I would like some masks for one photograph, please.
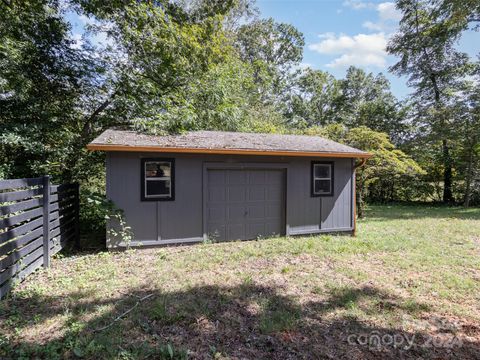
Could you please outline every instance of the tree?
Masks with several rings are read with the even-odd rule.
[[[69,36],[69,26],[63,19],[60,5],[55,1],[0,2],[0,151],[2,157],[0,174],[5,177],[27,177],[36,176],[48,172],[58,178],[69,178],[67,160],[73,153],[72,149],[79,136],[83,114],[87,111],[89,106],[86,95],[97,86],[97,67],[102,64],[93,57],[87,46],[82,50],[75,48]]]
[[[354,127],[365,126],[376,131],[388,133],[392,139],[399,142],[405,129],[403,122],[405,115],[404,110],[398,101],[392,93],[390,87],[390,83],[382,73],[375,75],[371,73],[367,74],[364,70],[351,66],[347,71],[345,79],[340,80],[341,95],[337,100],[337,105],[338,121],[349,127]]]
[[[415,182],[418,177],[425,174],[423,170],[411,157],[395,147],[389,140],[387,134],[373,131],[365,127],[361,127],[353,129],[346,134],[345,141],[349,145],[367,151],[374,155],[368,160],[366,166],[357,170],[358,177],[357,186],[357,202],[359,205],[359,217],[363,217],[363,201],[367,196],[371,196],[376,193],[376,199],[381,201],[392,200],[399,197],[395,195],[396,187],[405,188],[405,184],[411,182]]]
[[[339,81],[327,72],[306,68],[295,79],[291,91],[287,116],[291,125],[296,127],[307,126],[323,126],[336,121],[336,102],[340,95],[340,90]]]
[[[362,126],[366,126],[374,130],[388,133],[393,141],[400,142],[406,130],[405,122],[406,108],[395,98],[390,89],[390,84],[383,74],[374,75],[363,70],[352,66],[347,71],[346,78],[337,80],[329,73],[308,68],[302,71],[295,79],[291,92],[287,116],[293,126],[322,126],[334,123],[339,123],[351,128]]]
[[[456,29],[457,35],[468,28],[469,24],[477,24],[476,26],[477,30],[480,22],[480,3],[476,0],[438,0],[434,2],[435,6],[435,16],[444,19],[452,29]]]
[[[175,132],[202,128],[231,130],[241,128],[248,122],[248,110],[257,107],[260,93],[250,79],[253,75],[253,65],[240,59],[235,48],[236,35],[231,34],[239,29],[233,23],[244,15],[250,16],[250,1],[209,1],[173,2],[140,3],[133,1],[126,5],[121,3],[118,7],[104,6],[103,2],[93,3],[89,1],[81,4],[88,15],[94,16],[108,24],[110,37],[115,41],[119,62],[114,72],[127,80],[117,84],[116,88],[125,89],[124,103],[131,104],[131,123],[138,129],[155,132]]]
[[[234,44],[239,53],[240,59],[245,62],[251,64],[254,69],[254,74],[255,82],[258,86],[260,92],[264,94],[263,100],[272,102],[281,94],[291,73],[292,68],[300,63],[303,57],[304,35],[292,25],[284,23],[277,23],[272,18],[266,19],[255,20],[240,27],[237,32]]]
[[[2,176],[23,177],[48,173],[63,181],[86,180],[97,173],[102,159],[101,155],[88,153],[84,146],[106,128],[115,125],[127,125],[136,120],[156,119],[163,112],[177,112],[188,104],[189,92],[204,76],[235,52],[223,29],[225,16],[237,5],[236,1],[200,2],[192,8],[184,8],[180,4],[167,1],[154,2],[120,1],[76,1],[71,3],[75,10],[96,20],[93,30],[104,31],[110,40],[110,45],[105,50],[87,42],[79,47],[70,37],[70,26],[64,17],[63,10],[68,3],[60,5],[56,0],[45,0],[34,2],[0,2],[0,124],[2,128],[0,143],[3,159],[0,172]]]
[[[464,189],[462,202],[465,207],[469,207],[472,195],[472,190],[476,178],[480,173],[480,88],[475,81],[466,80],[460,90],[451,96],[450,106],[455,117],[458,119],[456,127],[457,133],[457,154],[460,172],[464,185]]]
[[[388,52],[399,57],[399,61],[389,69],[395,74],[408,76],[408,83],[416,89],[415,96],[419,110],[419,120],[426,121],[427,129],[441,140],[442,147],[443,177],[444,186],[443,197],[444,202],[453,202],[452,183],[452,165],[450,133],[452,119],[445,110],[445,95],[451,87],[455,87],[459,77],[464,76],[468,59],[467,55],[456,50],[453,43],[458,36],[457,29],[451,27],[436,16],[435,12],[430,3],[418,0],[397,0],[397,7],[402,13],[399,31],[391,39],[387,48]]]
[[[306,133],[310,135],[320,135],[328,138],[368,152],[373,155],[366,163],[364,167],[358,168],[356,172],[357,213],[360,218],[364,216],[365,202],[367,198],[378,201],[389,201],[401,198],[398,194],[399,191],[405,200],[412,200],[413,196],[409,191],[404,189],[411,189],[405,185],[416,182],[425,172],[411,157],[395,147],[390,141],[388,135],[385,133],[374,131],[364,126],[349,129],[342,125],[338,124],[334,124],[321,128],[310,128]]]
[[[280,114],[274,108],[263,105],[260,100],[260,95],[255,91],[256,87],[254,83],[253,70],[250,65],[242,62],[238,59],[233,58],[213,67],[191,85],[188,95],[183,106],[167,106],[169,110],[159,113],[155,119],[150,118],[143,120],[136,121],[134,125],[136,129],[153,133],[171,133],[195,130],[210,130],[260,132],[278,132],[283,131],[283,120]]]

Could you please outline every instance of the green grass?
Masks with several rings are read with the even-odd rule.
[[[359,221],[358,236],[325,236],[266,239],[246,242],[216,243],[112,253],[107,252],[55,259],[50,270],[37,272],[14,290],[9,298],[0,302],[0,358],[99,358],[122,359],[153,358],[287,358],[350,357],[424,358],[475,357],[480,348],[480,209],[396,205],[392,206],[372,206],[367,212],[367,218]],[[379,349],[346,341],[350,334],[368,334],[416,336],[416,346],[408,349],[386,345]],[[429,339],[437,340],[432,348],[427,346]],[[454,351],[446,346],[456,339]],[[113,322],[106,330],[97,330]]]

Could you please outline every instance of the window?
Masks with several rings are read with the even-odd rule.
[[[149,201],[174,200],[174,159],[165,159],[157,158],[155,159],[142,159],[142,164],[141,168],[142,180],[141,197],[142,201]]]
[[[312,196],[333,196],[333,173],[334,169],[333,162],[312,162],[312,183],[311,188],[312,192]]]

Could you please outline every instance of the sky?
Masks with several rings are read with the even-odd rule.
[[[344,77],[347,68],[352,65],[362,68],[368,72],[383,73],[390,80],[393,93],[401,100],[414,91],[407,86],[407,79],[388,73],[388,67],[396,62],[395,58],[387,54],[385,49],[389,38],[398,27],[398,22],[401,17],[393,2],[377,0],[257,0],[257,5],[263,18],[273,17],[277,22],[283,22],[292,24],[304,34],[305,40],[304,55],[301,67],[309,67],[329,72],[338,78]],[[480,52],[480,32],[466,31],[458,44],[459,49],[469,54],[472,58],[476,58]],[[77,46],[81,45],[84,26],[93,20],[83,16],[79,16],[73,12],[67,12],[67,19],[72,25],[72,38],[77,40]],[[97,44],[104,44],[108,41],[103,33],[94,35],[93,42]]]
[[[347,0],[257,0],[257,4],[261,12],[262,17],[272,17],[278,22],[283,22],[292,24],[304,34],[305,39],[304,58],[301,66],[327,71],[339,78],[343,77],[347,68],[352,65],[362,68],[367,71],[377,73],[382,72],[390,80],[393,93],[400,99],[404,98],[413,91],[406,84],[406,78],[400,78],[388,72],[388,67],[395,63],[395,58],[387,54],[385,50],[389,38],[396,30],[401,17],[393,2],[379,1]],[[480,32],[469,31],[464,33],[458,45],[459,49],[466,52],[474,58],[480,51]]]

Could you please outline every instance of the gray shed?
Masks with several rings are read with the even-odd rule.
[[[134,236],[132,245],[156,245],[197,242],[209,239],[219,241],[242,240],[278,235],[300,235],[330,232],[355,232],[355,173],[356,161],[364,162],[371,154],[316,136],[264,134],[206,131],[195,131],[180,135],[158,136],[142,134],[131,131],[109,129],[86,147],[91,150],[106,151],[106,196],[124,211],[127,224],[131,226]],[[124,246],[119,239],[108,238],[107,247]]]

